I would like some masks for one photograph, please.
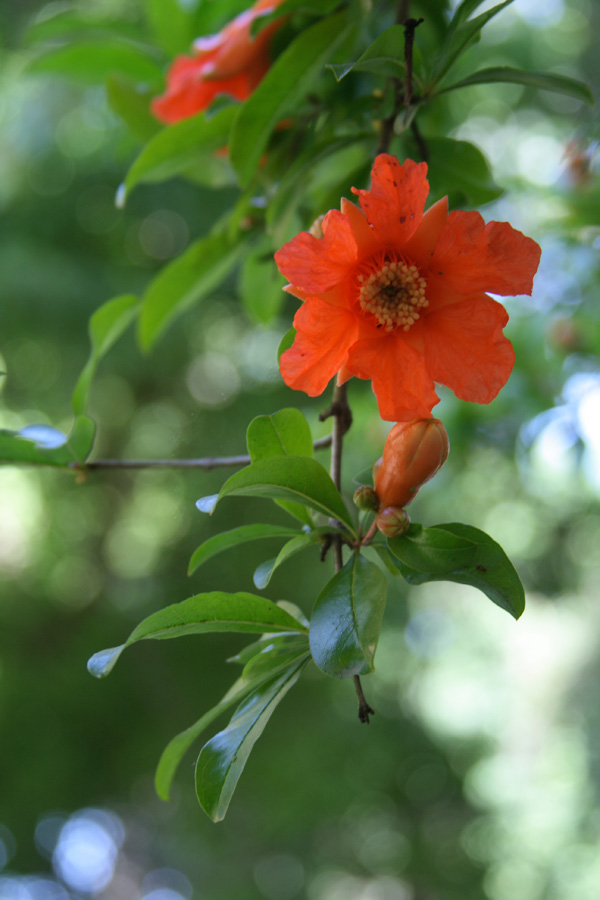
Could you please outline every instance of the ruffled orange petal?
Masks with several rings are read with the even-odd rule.
[[[345,362],[349,348],[356,340],[358,329],[356,315],[340,307],[333,306],[320,298],[310,296],[297,312],[294,321],[294,326],[297,331],[293,346],[283,353],[280,360],[280,368],[283,379],[288,386],[306,393],[310,396],[316,396],[322,393],[331,379],[339,370]]]
[[[340,204],[342,213],[349,219],[351,227],[358,249],[358,256],[361,258],[375,253],[381,250],[381,243],[374,234],[367,221],[365,214],[357,205],[346,198],[342,198]]]
[[[160,121],[171,124],[192,116],[206,109],[218,94],[226,93],[240,100],[246,99],[250,94],[245,73],[223,80],[206,80],[204,76],[207,58],[194,58],[182,56],[176,59],[167,74],[167,91],[152,101],[152,112]]]
[[[275,261],[281,273],[294,285],[302,290],[312,294],[321,293],[330,289],[343,280],[357,260],[357,247],[348,218],[336,210],[332,210],[325,217],[322,224],[323,238],[316,238],[308,232],[303,231],[282,247],[275,255]]]
[[[345,373],[351,373],[362,379],[371,379],[373,390],[376,395],[381,417],[389,421],[409,421],[414,418],[429,417],[431,410],[439,401],[434,389],[433,379],[426,369],[424,357],[394,333],[382,339],[360,340],[351,347],[346,365]]]
[[[541,249],[535,241],[512,228],[508,223],[492,222],[486,225],[478,212],[453,211],[449,215],[440,235],[430,266],[462,294],[484,291],[504,295],[531,294],[533,278],[539,264]]]
[[[426,211],[418,228],[403,249],[403,255],[412,262],[416,263],[420,267],[426,266],[436,246],[440,234],[448,216],[448,198],[444,196]]]
[[[428,316],[426,322],[425,360],[428,371],[436,382],[446,385],[461,399],[472,402],[490,403],[507,381],[513,368],[515,355],[510,341],[501,332],[508,320],[508,315],[503,306],[484,294],[479,294],[439,309]]]
[[[395,157],[388,154],[381,154],[376,157],[372,170],[370,190],[352,189],[359,197],[360,205],[377,238],[386,245],[402,245],[413,235],[421,222],[425,203],[430,188],[426,179],[427,163],[416,163],[408,159],[402,166]]]

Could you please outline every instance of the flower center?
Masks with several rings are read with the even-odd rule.
[[[429,306],[426,297],[426,282],[415,265],[409,265],[402,261],[385,260],[382,266],[368,276],[361,274],[357,275],[360,284],[359,301],[361,309],[374,315],[379,323],[378,327],[383,327],[388,333],[400,326],[406,332],[419,318],[419,310]]]

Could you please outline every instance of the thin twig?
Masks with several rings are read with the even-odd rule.
[[[174,468],[181,468],[208,470],[219,468],[249,465],[252,461],[250,455],[238,455],[227,457],[209,457],[194,459],[167,459],[145,460],[107,459],[98,459],[82,463],[71,463],[70,468],[77,470],[120,469]],[[315,450],[328,448],[332,443],[332,436],[329,435],[314,442],[313,446]]]
[[[417,20],[409,18],[404,22],[405,52],[405,67],[404,90],[404,105],[407,112],[411,105],[413,96],[412,75],[414,38],[416,29],[424,20],[421,18]]]

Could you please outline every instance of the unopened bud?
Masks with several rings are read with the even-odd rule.
[[[373,488],[363,485],[356,490],[353,497],[354,504],[361,510],[369,510],[374,511],[378,509],[379,501],[376,493]]]
[[[375,490],[378,496],[381,509],[388,507],[405,507],[414,499],[421,486],[431,479],[446,461],[449,451],[449,440],[443,424],[438,418],[426,418],[404,423],[398,423],[391,431],[387,438],[381,463],[374,471]]]
[[[410,518],[405,509],[400,507],[389,506],[381,509],[376,518],[377,527],[382,534],[387,537],[394,537],[404,534],[408,529],[410,525]]]

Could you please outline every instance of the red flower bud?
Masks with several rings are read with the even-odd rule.
[[[381,461],[374,465],[374,482],[381,509],[388,507],[405,507],[414,499],[421,486],[433,477],[446,460],[449,452],[449,443],[447,434],[442,422],[435,418],[424,418],[396,424],[388,436]]]
[[[387,537],[393,537],[404,534],[408,529],[410,525],[410,517],[404,508],[389,506],[380,510],[376,518],[377,527],[382,534]]]

